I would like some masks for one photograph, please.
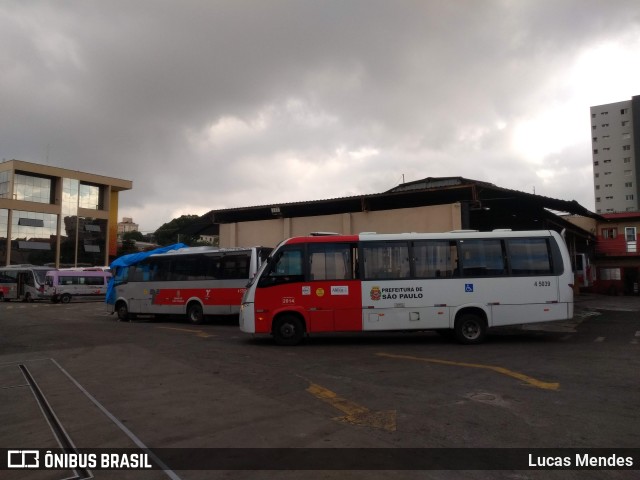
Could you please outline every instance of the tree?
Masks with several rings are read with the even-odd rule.
[[[131,231],[123,233],[122,237],[123,241],[131,240],[136,241],[144,241],[144,237],[142,233],[136,230],[137,231]]]
[[[190,245],[197,243],[198,235],[193,235],[180,233],[184,228],[192,223],[196,219],[200,217],[197,215],[182,215],[182,216],[174,219],[164,224],[157,229],[154,235],[157,243],[163,246],[169,245],[180,242]]]
[[[138,251],[135,244],[135,240],[129,239],[123,239],[121,246],[119,247],[117,251],[117,255],[118,257],[124,255],[133,253],[137,253]]]

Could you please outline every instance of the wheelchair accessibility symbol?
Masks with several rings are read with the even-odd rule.
[[[465,293],[473,293],[474,291],[474,285],[472,284],[465,284]]]

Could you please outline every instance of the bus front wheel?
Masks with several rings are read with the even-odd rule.
[[[474,313],[467,313],[462,315],[456,320],[455,327],[455,336],[459,343],[466,344],[478,344],[482,342],[486,335],[487,328],[486,321],[480,316]]]
[[[202,307],[199,303],[193,303],[188,307],[187,316],[189,323],[196,325],[202,324],[204,321],[204,315]]]
[[[293,315],[286,315],[279,318],[276,322],[273,329],[273,333],[275,341],[278,345],[287,346],[293,346],[299,344],[304,335],[304,326],[302,321],[297,317]]]
[[[129,314],[128,309],[126,303],[122,302],[121,302],[116,305],[116,312],[119,320],[122,321],[128,321],[129,319]]]
[[[66,304],[68,304],[71,300],[71,295],[67,294],[63,294],[60,298],[61,303]]]

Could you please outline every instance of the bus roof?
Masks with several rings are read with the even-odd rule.
[[[205,253],[216,253],[220,252],[225,253],[229,253],[247,251],[251,250],[253,248],[263,248],[261,247],[234,247],[224,248],[209,246],[200,246],[196,247],[188,247],[170,251],[162,253],[153,254],[149,257],[155,257],[176,256],[192,254]]]
[[[102,270],[61,270],[51,269],[47,271],[47,276],[67,276],[71,277],[78,276],[111,276],[110,272]]]
[[[294,237],[290,238],[284,242],[285,244],[306,243],[326,243],[341,242],[411,240],[422,240],[426,239],[437,240],[445,240],[471,238],[475,239],[490,238],[507,238],[560,236],[557,232],[550,230],[518,231],[514,231],[507,229],[501,229],[492,231],[462,230],[448,232],[434,233],[419,233],[413,232],[409,233],[381,234],[370,232],[363,233],[356,235],[307,236],[303,237]]]

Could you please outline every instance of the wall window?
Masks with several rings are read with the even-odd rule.
[[[631,146],[629,145],[624,145],[623,147],[623,151],[629,151],[631,150]]]
[[[52,203],[52,180],[48,178],[34,176],[16,173],[14,177],[14,199],[24,201],[28,201],[40,203]]]
[[[624,157],[623,162],[624,163],[631,163],[631,157]]]
[[[594,161],[594,166],[598,166],[599,165],[599,161]]]
[[[57,229],[57,216],[58,215],[14,210],[12,215],[11,256],[11,264],[28,264],[41,265],[55,262],[55,241]]]
[[[1,172],[0,173],[0,198],[10,198],[9,188],[10,172],[8,171],[3,171]]]
[[[71,179],[63,178],[62,201],[62,212],[64,215],[77,216],[78,202],[79,180]]]
[[[624,128],[624,126],[628,126],[630,122],[631,121],[625,120],[621,122],[621,124]]]
[[[632,194],[628,194],[630,195],[626,195],[625,198],[627,200],[634,200],[634,195]]]
[[[611,228],[603,228],[601,231],[602,237],[605,239],[615,239],[617,236],[617,229],[618,228],[615,227]]]
[[[625,182],[625,186],[626,188],[630,188],[633,187],[633,182]]]
[[[625,227],[625,241],[628,242],[635,242],[637,238],[636,235],[636,227]]]
[[[100,195],[100,187],[92,185],[84,184],[80,184],[79,189],[79,208],[92,209],[96,210],[101,208]]]
[[[606,163],[611,163],[612,160],[610,159],[606,159],[608,160],[604,160],[603,163],[608,164]]]
[[[629,112],[629,108],[624,108],[620,110],[620,113],[624,115],[624,114],[628,114]]]
[[[629,139],[631,138],[631,134],[629,133],[623,133],[622,136],[623,139]]]
[[[621,280],[621,268],[599,268],[599,278],[602,280]]]
[[[624,170],[624,176],[632,176],[632,170]]]

